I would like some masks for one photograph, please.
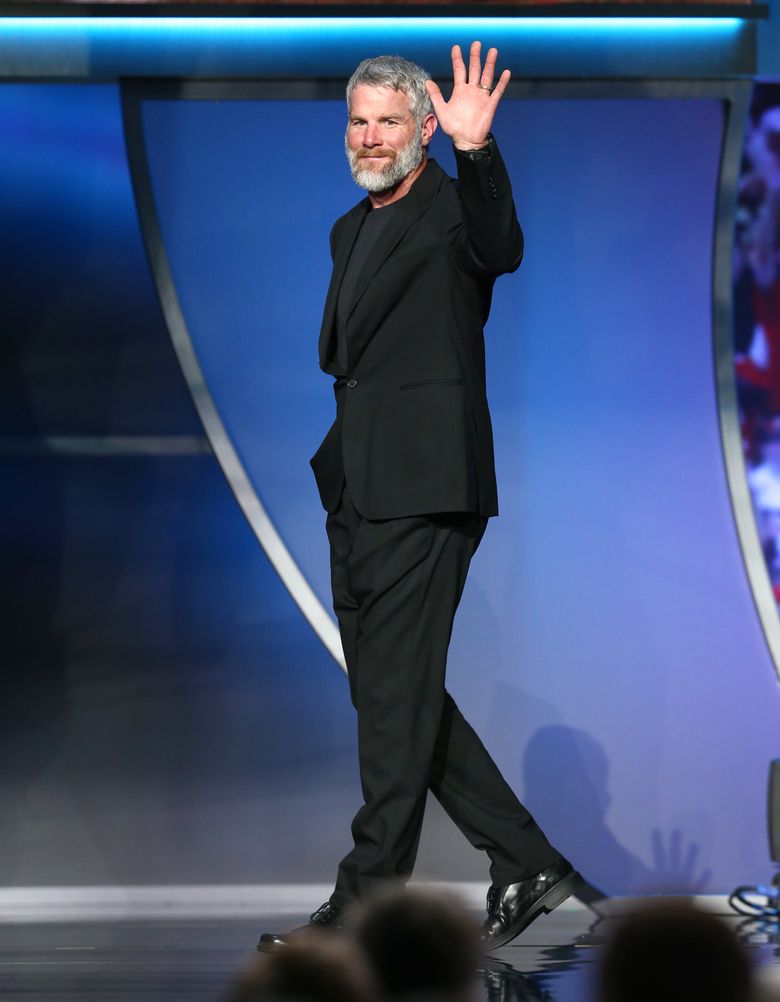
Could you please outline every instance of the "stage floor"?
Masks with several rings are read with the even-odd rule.
[[[219,1002],[238,973],[256,960],[255,944],[261,931],[289,928],[306,920],[303,916],[206,920],[151,920],[0,924],[0,997],[5,1002],[58,1002],[65,1000],[97,1000],[107,1002]],[[600,944],[609,931],[611,919],[596,920],[587,910],[562,907],[550,916],[539,919],[523,936],[491,957],[481,975],[477,999],[483,997],[490,1002],[586,1002],[590,997],[590,980]],[[723,910],[724,919],[744,937],[765,977],[780,985],[780,927],[761,927]]]

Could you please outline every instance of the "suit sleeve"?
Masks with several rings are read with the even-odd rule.
[[[516,271],[523,257],[524,238],[516,214],[509,176],[495,140],[492,140],[492,152],[488,157],[476,161],[455,149],[458,178],[458,187],[463,225],[456,237],[457,251],[467,269],[495,275]]]

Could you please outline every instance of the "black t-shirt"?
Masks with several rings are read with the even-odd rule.
[[[400,204],[400,200],[387,206],[371,209],[366,216],[353,246],[339,291],[336,315],[337,339],[336,361],[339,367],[346,373],[348,364],[346,331],[346,320],[350,312],[359,275],[368,256],[392,217],[396,207]]]

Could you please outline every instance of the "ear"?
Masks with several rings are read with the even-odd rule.
[[[421,138],[423,147],[427,147],[438,125],[437,119],[434,114],[430,113],[424,118],[421,128]]]

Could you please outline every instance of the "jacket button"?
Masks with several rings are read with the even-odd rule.
[[[353,388],[357,386],[358,385],[357,380],[353,379],[349,379],[346,384],[348,388]]]

